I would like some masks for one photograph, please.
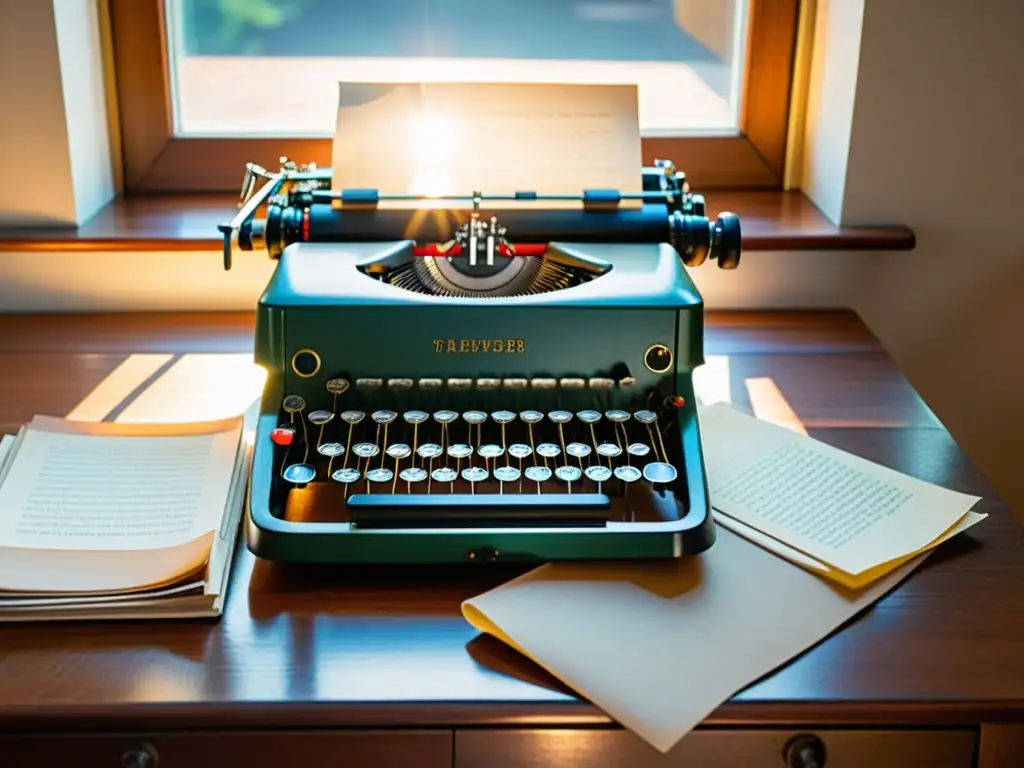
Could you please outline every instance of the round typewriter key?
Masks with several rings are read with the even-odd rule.
[[[465,481],[472,483],[476,483],[485,481],[488,478],[489,474],[486,469],[479,467],[468,467],[462,471],[462,476]]]
[[[375,443],[362,442],[355,445],[352,450],[356,455],[362,458],[367,458],[375,456],[379,453],[379,448]]]
[[[286,481],[299,485],[305,485],[312,481],[315,477],[316,473],[314,467],[308,464],[294,464],[287,467],[283,472],[283,476]]]
[[[616,444],[607,442],[599,445],[597,451],[602,457],[613,458],[617,457],[622,454],[622,449]]]
[[[584,443],[574,442],[566,445],[566,453],[571,456],[578,458],[586,457],[591,454],[592,450],[590,446]]]
[[[648,455],[650,452],[650,447],[643,443],[633,443],[628,446],[627,450],[630,455],[638,457],[642,457]]]
[[[610,421],[618,423],[623,423],[627,421],[631,418],[628,412],[621,410],[608,410],[605,415]]]
[[[653,424],[658,418],[655,412],[648,410],[641,410],[634,413],[634,418],[641,423],[646,424]]]
[[[642,477],[642,473],[637,467],[628,465],[615,468],[614,473],[615,477],[624,482],[629,483],[635,482]]]
[[[581,421],[587,424],[596,424],[601,418],[601,413],[593,410],[585,410],[577,413],[577,418]]]
[[[341,378],[336,378],[326,381],[326,388],[329,393],[336,396],[343,394],[348,390],[350,385],[347,379]]]
[[[516,414],[513,412],[504,410],[494,412],[491,416],[494,421],[499,424],[508,424],[515,420]]]
[[[332,480],[345,484],[353,483],[361,477],[359,470],[352,468],[344,468],[335,471],[332,476]]]
[[[443,467],[434,470],[431,474],[432,479],[438,482],[445,483],[450,483],[454,482],[458,475],[454,469]]]
[[[527,456],[531,455],[532,451],[531,447],[529,445],[521,444],[514,444],[508,447],[508,451],[509,455],[515,458],[520,459],[526,458]]]
[[[459,415],[458,413],[450,410],[441,410],[433,413],[433,418],[438,422],[442,424],[449,424],[455,421]]]
[[[270,433],[270,437],[273,443],[280,446],[288,446],[292,444],[295,437],[296,431],[293,427],[285,426],[274,428]]]
[[[500,446],[495,444],[486,444],[479,447],[478,451],[478,455],[486,459],[496,458],[504,453],[504,449]]]
[[[529,480],[539,483],[545,482],[551,478],[552,472],[548,467],[535,466],[525,469],[524,476]]]
[[[372,419],[379,424],[390,424],[397,418],[397,414],[395,412],[387,410],[380,410],[372,413]]]
[[[572,420],[573,414],[567,411],[557,410],[547,414],[550,420],[558,424],[564,424]]]
[[[334,413],[326,410],[317,410],[309,413],[308,418],[311,423],[318,426],[327,424],[334,419]]]
[[[521,420],[528,424],[536,424],[543,420],[544,416],[541,412],[533,410],[526,410],[519,414]]]
[[[282,407],[285,412],[290,413],[298,412],[304,409],[306,404],[304,399],[300,396],[296,395],[290,395],[283,398]]]
[[[412,483],[420,482],[426,479],[428,475],[427,471],[421,468],[406,468],[400,472],[399,477],[403,482]]]
[[[652,483],[659,483],[664,484],[673,482],[676,478],[678,474],[674,466],[670,464],[662,462],[653,462],[648,464],[644,467],[643,474],[644,478]]]
[[[411,455],[411,449],[407,444],[397,443],[387,447],[386,452],[391,458],[400,459],[404,459]]]
[[[407,423],[415,425],[421,424],[427,420],[429,416],[426,412],[415,410],[411,411],[408,411],[403,414],[404,419]]]
[[[608,481],[613,475],[612,470],[609,469],[601,465],[593,465],[586,468],[584,472],[587,478],[594,482],[599,484]]]
[[[349,424],[359,424],[365,417],[365,413],[357,410],[346,410],[341,414],[340,418],[345,422]]]
[[[509,466],[504,466],[494,470],[494,477],[502,483],[510,482],[514,482],[520,478],[521,473],[517,468]]]
[[[545,458],[553,458],[558,456],[561,451],[558,445],[550,443],[542,443],[536,448],[537,454]]]
[[[570,483],[578,481],[582,475],[582,472],[576,467],[569,465],[556,468],[554,475],[560,480],[564,482]]]
[[[317,448],[317,450],[322,456],[333,457],[343,454],[345,452],[345,448],[343,444],[335,442],[321,444]]]
[[[379,483],[389,482],[393,479],[394,475],[393,471],[388,468],[376,468],[366,472],[366,477],[370,482]]]
[[[448,445],[447,452],[450,457],[458,459],[466,458],[472,455],[473,451],[471,446],[463,444]]]
[[[486,413],[479,411],[468,411],[463,414],[463,419],[468,423],[475,425],[484,423],[486,421],[487,417]]]
[[[418,447],[417,452],[418,455],[424,458],[431,459],[441,455],[442,449],[440,445],[431,443],[427,443]]]

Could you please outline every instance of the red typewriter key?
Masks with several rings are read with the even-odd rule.
[[[272,430],[270,434],[271,440],[277,445],[286,447],[293,443],[296,433],[294,428],[290,427],[279,427]]]

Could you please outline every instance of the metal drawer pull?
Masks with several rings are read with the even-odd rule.
[[[123,752],[121,758],[121,763],[124,768],[157,768],[159,761],[158,753],[149,743],[143,743],[140,747]]]
[[[823,742],[816,736],[808,734],[802,734],[793,737],[787,743],[783,751],[783,758],[787,768],[825,768],[826,762],[826,751]]]

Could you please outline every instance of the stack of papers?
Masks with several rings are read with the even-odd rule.
[[[247,486],[250,448],[243,438],[243,416],[213,422],[173,423],[93,423],[37,416],[14,437],[5,437],[0,445],[0,621],[112,618],[159,618],[220,616]]]
[[[700,411],[706,468],[717,523],[792,562],[852,589],[861,589],[902,564],[983,520],[987,516],[971,511],[979,497],[944,489],[850,454],[792,430],[757,419],[721,402]]]

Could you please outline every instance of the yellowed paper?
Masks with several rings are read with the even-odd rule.
[[[735,693],[812,646],[898,584],[927,556],[921,555],[859,593],[845,590],[720,527],[715,545],[702,556],[641,564],[549,564],[462,604],[464,616],[477,629],[494,635],[530,658],[661,751],[665,752]]]
[[[642,158],[635,85],[582,85],[482,83],[414,83],[396,84],[342,83],[339,87],[339,103],[332,159],[333,189],[368,188],[388,193],[472,195],[473,191],[507,195],[521,190],[549,194],[580,194],[584,189],[603,188],[631,194],[642,190]]]
[[[943,489],[842,451],[814,439],[742,413],[728,405],[721,403],[701,409],[702,439],[712,505],[724,514],[840,571],[856,576],[876,567],[920,551],[963,518],[980,497]]]
[[[934,548],[956,535],[965,531],[987,518],[987,514],[970,511],[951,528],[921,550],[910,555],[877,566],[854,576],[835,569],[802,553],[795,549],[719,512],[714,511],[713,515],[717,523],[722,526],[795,564],[820,574],[850,589],[860,589],[895,569],[917,555]]]

